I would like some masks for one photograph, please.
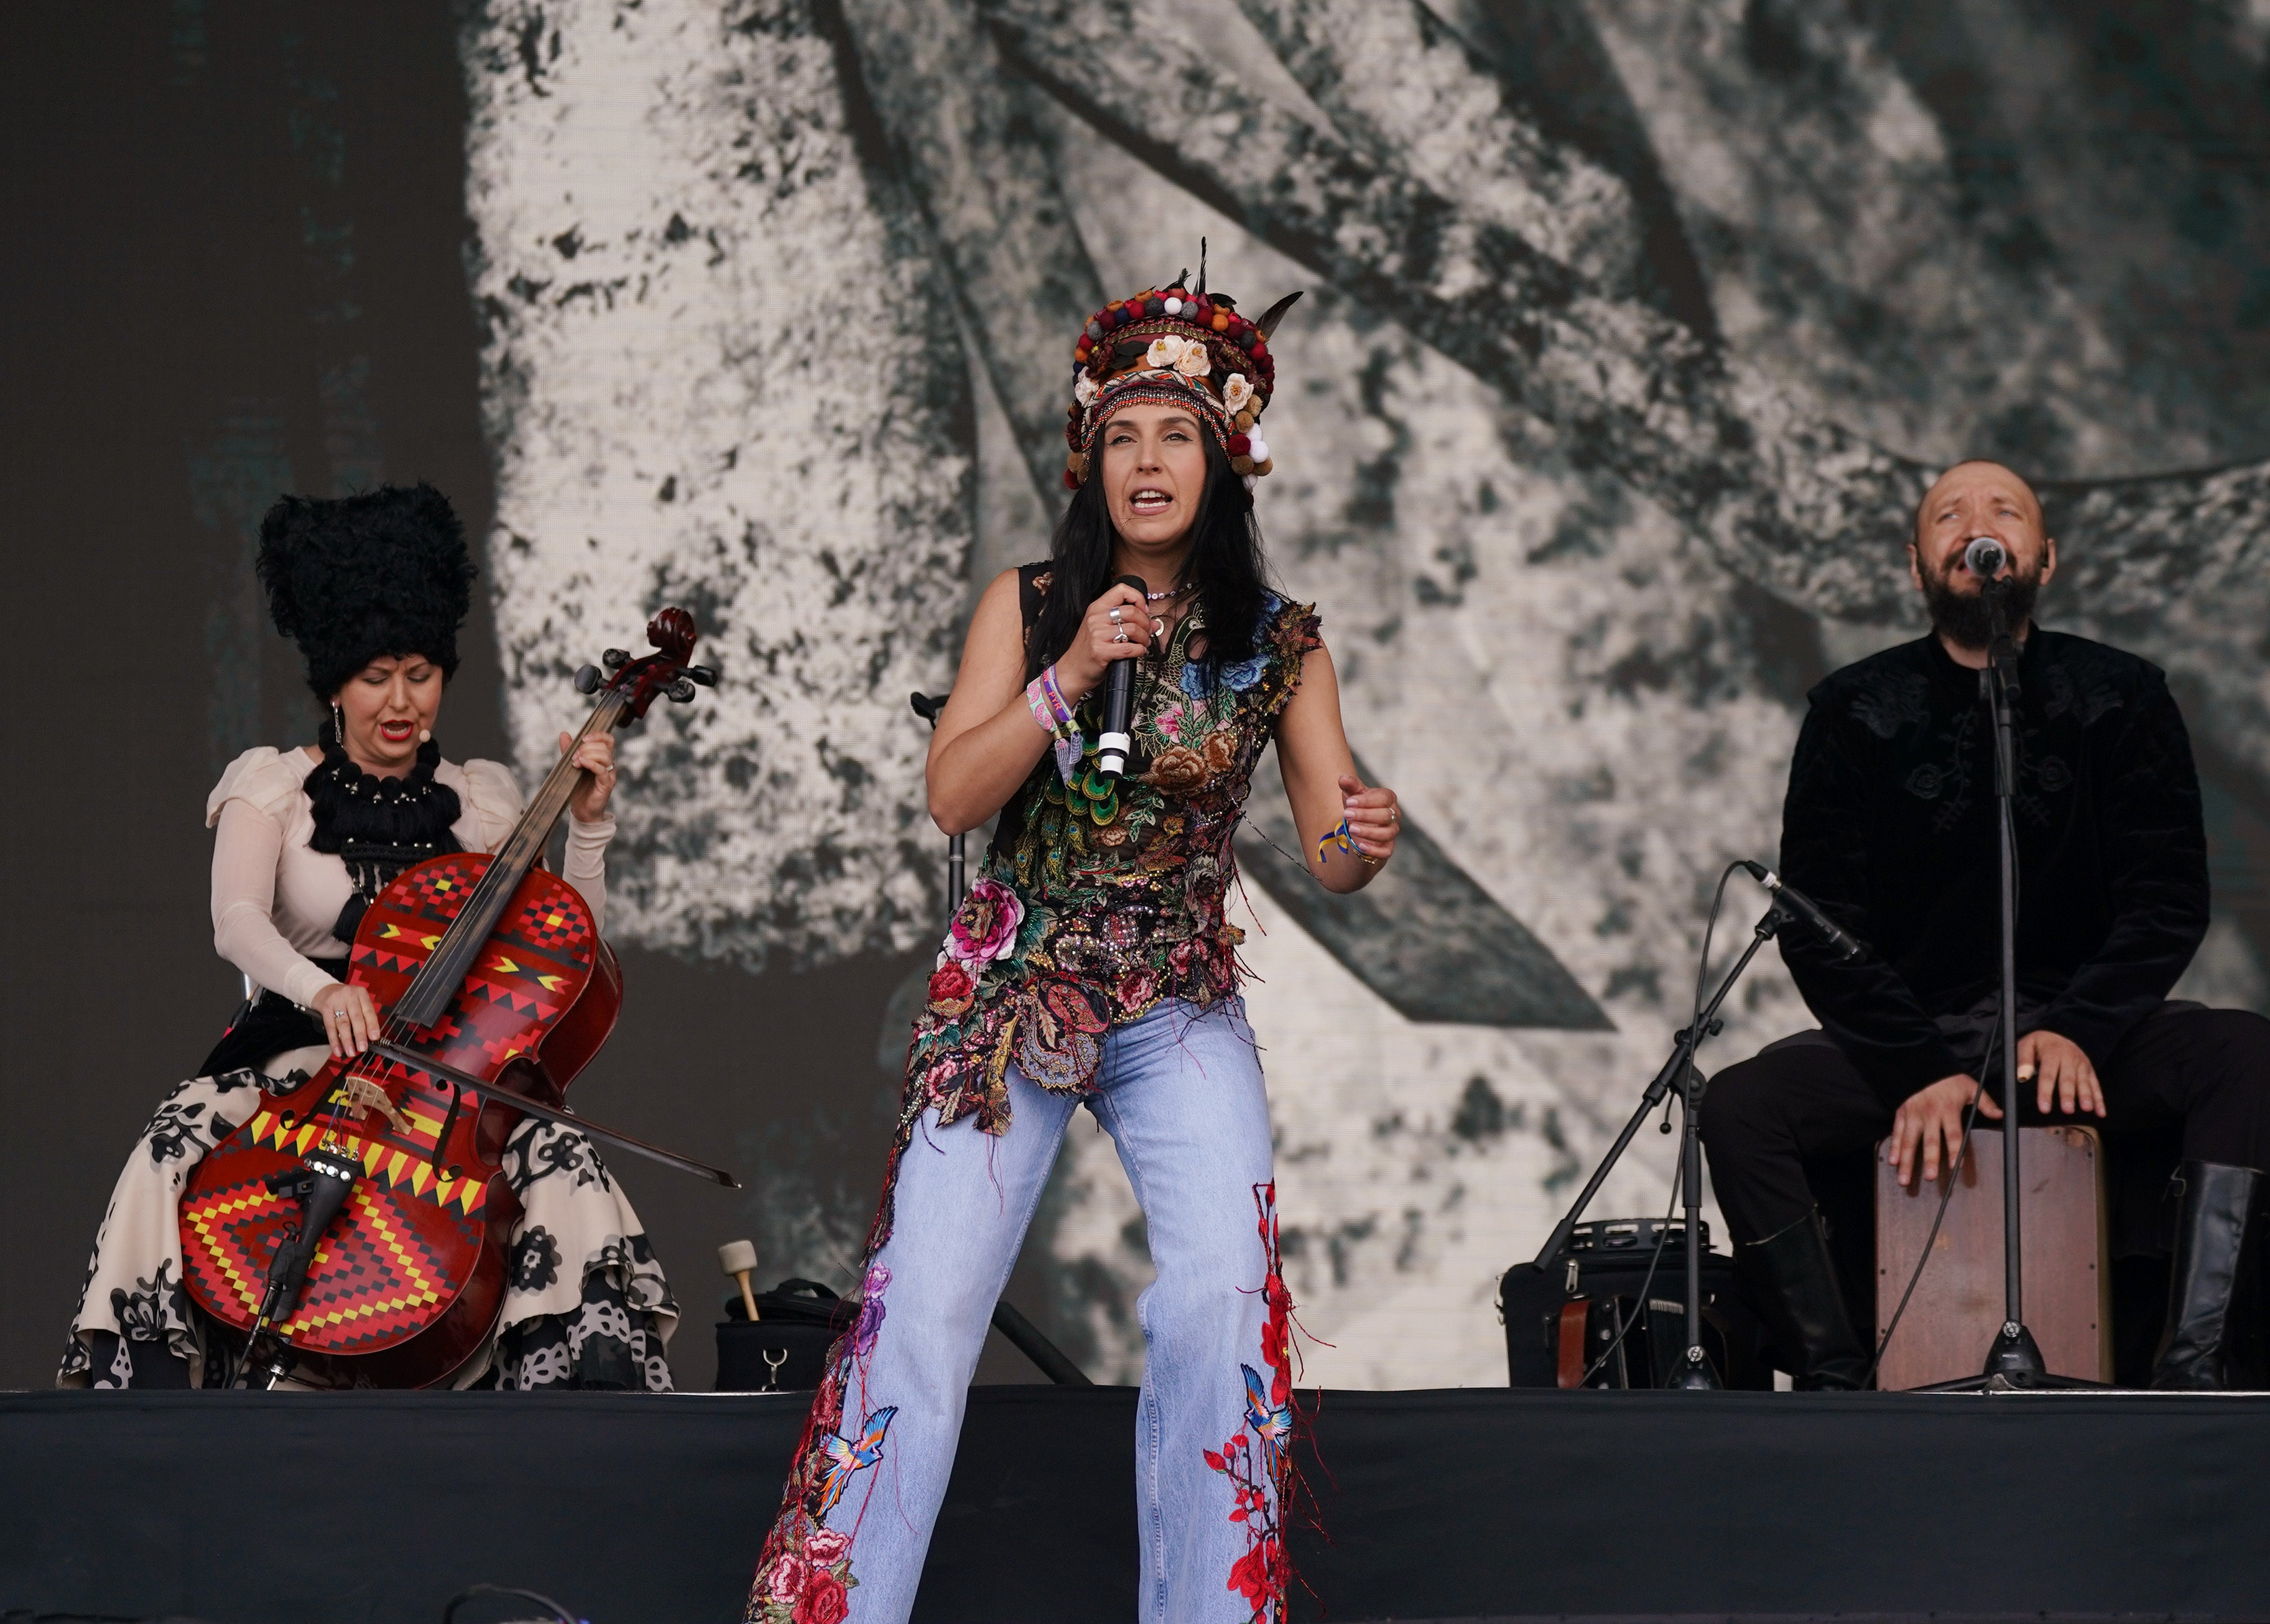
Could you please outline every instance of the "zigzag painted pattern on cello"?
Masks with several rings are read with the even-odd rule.
[[[270,1101],[201,1166],[182,1203],[185,1275],[191,1292],[225,1323],[249,1324],[277,1241],[298,1207],[266,1188],[268,1176],[296,1167],[339,1112],[330,1141],[360,1163],[365,1175],[314,1259],[302,1301],[284,1331],[302,1353],[352,1355],[379,1352],[414,1336],[447,1309],[486,1230],[518,1212],[495,1160],[502,1146],[476,1139],[474,1109],[457,1105],[453,1087],[417,1069],[365,1056],[351,1072],[383,1089],[408,1131],[371,1109],[359,1113],[343,1092],[350,1070],[334,1060],[291,1096]],[[441,1021],[404,1045],[475,1075],[489,1075],[535,1048],[589,984],[595,938],[588,908],[570,886],[542,872],[527,875]],[[395,1005],[493,861],[484,854],[451,854],[405,870],[368,910],[351,953],[350,980],[368,987],[382,1011]],[[437,1142],[446,1129],[455,1151]]]

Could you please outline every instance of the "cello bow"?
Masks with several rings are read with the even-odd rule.
[[[453,1084],[463,1094],[494,1097],[518,1112],[610,1142],[659,1163],[709,1180],[729,1190],[743,1187],[729,1172],[641,1139],[624,1131],[605,1127],[567,1109],[551,1106],[502,1085],[501,1080],[489,1081],[382,1038],[371,1041],[370,1051],[397,1064],[420,1071]]]

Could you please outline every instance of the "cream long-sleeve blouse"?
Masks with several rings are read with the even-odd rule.
[[[318,763],[304,748],[249,750],[231,763],[208,799],[205,822],[217,830],[211,896],[217,951],[262,988],[272,990],[306,1007],[334,978],[313,960],[345,958],[350,948],[331,932],[353,889],[342,857],[312,849],[313,813],[304,782]],[[435,767],[433,779],[456,791],[462,809],[452,832],[465,851],[493,852],[507,840],[524,806],[520,790],[506,767],[475,759],[460,765],[444,760]],[[605,897],[604,852],[616,828],[612,816],[587,825],[570,815],[563,876],[588,902],[597,928],[603,923]]]

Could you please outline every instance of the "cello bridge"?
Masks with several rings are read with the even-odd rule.
[[[395,1132],[406,1137],[412,1133],[412,1125],[399,1111],[383,1088],[365,1077],[350,1077],[342,1083],[338,1097],[348,1116],[358,1123],[364,1119],[364,1108],[375,1109],[383,1116]]]

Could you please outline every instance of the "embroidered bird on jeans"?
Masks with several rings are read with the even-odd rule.
[[[1248,1394],[1247,1421],[1256,1435],[1263,1441],[1272,1463],[1281,1451],[1292,1431],[1293,1410],[1289,1396],[1283,1404],[1272,1404],[1268,1383],[1250,1366],[1241,1365]]]
[[[890,1405],[869,1413],[857,1440],[838,1435],[828,1437],[822,1445],[826,1457],[821,1467],[820,1517],[824,1518],[840,1502],[852,1478],[859,1472],[879,1462],[885,1435],[897,1408]]]

